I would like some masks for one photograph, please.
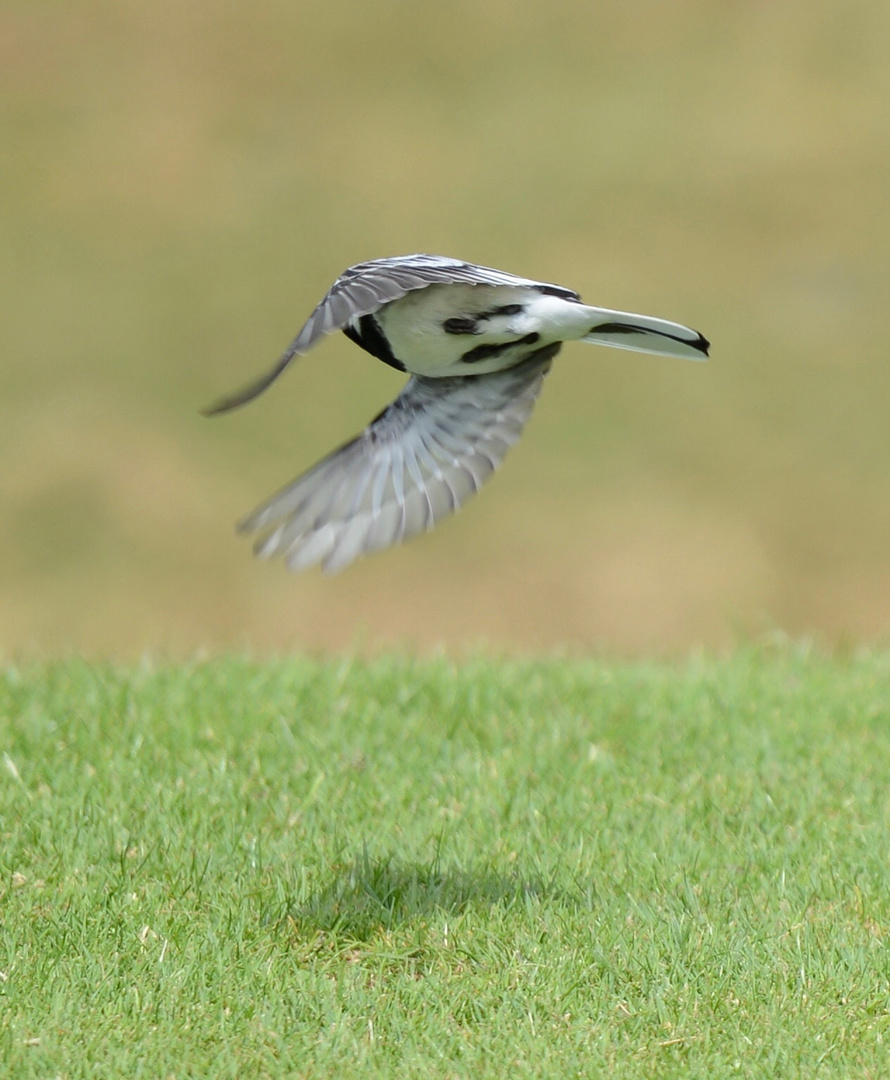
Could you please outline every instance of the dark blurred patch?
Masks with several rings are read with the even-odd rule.
[[[11,568],[13,573],[29,576],[49,576],[92,568],[103,553],[112,550],[115,529],[114,516],[107,505],[106,494],[97,482],[88,480],[60,480],[39,490],[27,493],[18,506],[13,506],[10,518],[10,534],[6,543],[14,558]]]
[[[535,899],[545,898],[552,903],[580,903],[580,897],[570,897],[539,879],[525,878],[517,874],[499,873],[488,867],[457,869],[432,865],[407,865],[388,858],[372,858],[365,853],[354,862],[344,866],[335,876],[305,903],[286,913],[302,934],[308,928],[363,942],[403,924],[437,915],[456,916],[466,911],[500,906],[507,908]]]

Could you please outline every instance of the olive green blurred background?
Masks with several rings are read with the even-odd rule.
[[[886,640],[890,622],[890,374],[887,315],[890,253],[890,5],[884,0],[777,0],[584,3],[579,0],[267,0],[250,3],[7,0],[0,9],[2,364],[0,368],[0,648],[7,652],[77,650],[90,654],[234,647],[260,649],[419,646],[674,652],[775,628],[832,642]],[[337,335],[247,410],[210,421],[197,410],[269,366],[339,271],[358,260],[416,250],[452,255],[577,288],[589,302],[671,318],[701,329],[713,342],[713,361],[703,366],[578,345],[564,348],[524,437],[484,493],[431,535],[330,578],[255,562],[232,522],[363,425],[398,391],[403,379]]]

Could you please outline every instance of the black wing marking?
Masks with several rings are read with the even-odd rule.
[[[277,379],[296,356],[303,355],[325,335],[345,328],[352,320],[374,313],[387,303],[401,298],[409,292],[436,284],[461,283],[533,287],[547,293],[573,300],[580,299],[576,292],[558,285],[533,281],[498,270],[445,257],[425,254],[416,254],[375,260],[355,265],[344,272],[334,283],[288,348],[269,371],[242,389],[218,401],[205,410],[205,415],[215,415],[245,404],[257,397]]]
[[[549,345],[513,368],[481,377],[411,378],[398,398],[360,434],[281,491],[241,524],[241,531],[263,533],[255,548],[260,557],[283,556],[291,570],[300,570],[320,562],[326,571],[335,573],[362,555],[391,546],[427,530],[456,509],[480,488],[518,439],[532,409],[552,359],[561,346]]]

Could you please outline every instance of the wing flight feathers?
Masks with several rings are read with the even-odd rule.
[[[399,397],[363,432],[278,493],[241,524],[241,531],[261,533],[255,549],[263,557],[283,556],[290,569],[299,570],[320,562],[327,572],[337,572],[362,555],[388,547],[426,530],[454,511],[483,485],[521,434],[559,345],[548,346],[511,369],[481,377],[432,378],[413,376]]]

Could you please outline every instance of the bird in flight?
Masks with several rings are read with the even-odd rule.
[[[478,490],[520,436],[552,362],[564,342],[576,340],[652,354],[701,360],[708,356],[709,342],[697,331],[661,319],[587,306],[574,290],[446,257],[419,254],[371,260],[351,267],[338,278],[273,368],[253,383],[206,409],[206,416],[226,412],[257,398],[296,358],[338,329],[373,356],[411,376],[400,395],[359,434],[272,497],[239,525],[240,531],[259,534],[255,549],[260,557],[282,556],[292,571],[320,563],[326,572],[337,572],[360,556],[389,547],[431,528]]]

